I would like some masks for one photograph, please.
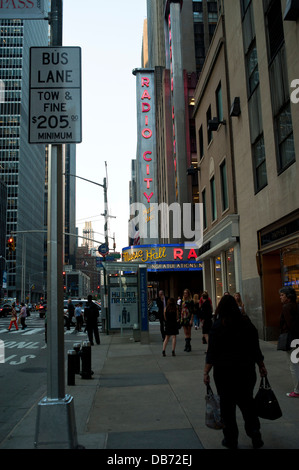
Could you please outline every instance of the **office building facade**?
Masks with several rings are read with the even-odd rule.
[[[0,79],[4,88],[2,101],[0,105],[0,177],[5,183],[7,187],[7,217],[6,232],[7,236],[14,234],[16,248],[14,252],[10,254],[6,251],[8,282],[6,296],[24,301],[30,289],[34,288],[31,298],[37,297],[44,292],[45,280],[42,275],[43,271],[44,236],[44,203],[45,181],[45,146],[28,144],[29,92],[29,50],[31,46],[48,46],[48,22],[44,20],[1,20],[0,22]]]
[[[296,89],[291,87],[293,81],[299,74],[299,63],[296,53],[298,47],[297,26],[298,15],[290,2],[282,0],[246,1],[223,0],[222,12],[195,96],[195,114],[198,155],[198,164],[200,169],[199,194],[205,208],[205,223],[203,252],[202,256],[205,281],[210,284],[216,300],[223,290],[240,291],[248,315],[258,328],[260,337],[267,340],[277,339],[281,308],[278,289],[283,286],[292,286],[298,292],[299,253],[298,248],[299,233],[298,218],[299,197],[298,184],[298,139],[295,130],[298,126],[299,112]],[[209,129],[208,121],[214,121]]]

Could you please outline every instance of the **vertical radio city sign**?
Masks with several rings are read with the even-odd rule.
[[[136,77],[137,120],[137,201],[145,205],[145,209],[142,219],[146,225],[150,221],[152,226],[158,223],[151,204],[158,203],[157,184],[157,169],[156,146],[155,115],[155,86],[154,82],[155,78],[153,69],[134,69],[133,73]],[[150,242],[153,243],[153,237]],[[145,239],[142,243],[146,243]]]

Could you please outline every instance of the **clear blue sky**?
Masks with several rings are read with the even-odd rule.
[[[141,66],[141,55],[143,28],[143,23],[146,16],[146,0],[130,0],[126,2],[119,0],[110,1],[102,0],[63,0],[63,46],[79,46],[82,50],[82,114],[83,142],[77,145],[77,175],[102,184],[105,176],[105,161],[107,161],[108,179],[108,202],[110,214],[118,218],[109,220],[111,237],[115,231],[117,252],[127,245],[127,221],[129,217],[129,186],[131,162],[136,156],[137,131],[136,124],[136,80],[131,71]],[[102,188],[76,178],[77,190],[77,225],[81,236],[85,220],[92,221],[94,231],[104,234],[104,219],[100,216],[104,211],[104,200]],[[102,241],[104,237],[96,233],[94,239]],[[110,249],[114,241],[110,240]]]

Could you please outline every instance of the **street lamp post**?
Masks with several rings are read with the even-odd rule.
[[[104,225],[104,229],[105,243],[109,250],[108,224],[108,218],[113,216],[109,216],[108,211],[108,207],[107,186],[107,181],[105,177],[103,180],[103,184],[98,183],[88,179],[72,174],[68,173],[68,176],[71,176],[88,182],[94,184],[103,188],[104,192],[104,213],[103,215],[105,219]]]

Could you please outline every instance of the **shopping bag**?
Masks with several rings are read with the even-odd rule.
[[[255,403],[258,416],[265,419],[272,420],[276,420],[282,416],[282,412],[280,406],[267,378],[268,377],[262,377],[259,389],[255,397]]]
[[[223,428],[223,424],[221,420],[220,405],[220,398],[218,395],[214,395],[210,385],[208,383],[207,388],[207,393],[205,398],[206,400],[206,407],[205,420],[206,426],[212,429],[218,430]]]

